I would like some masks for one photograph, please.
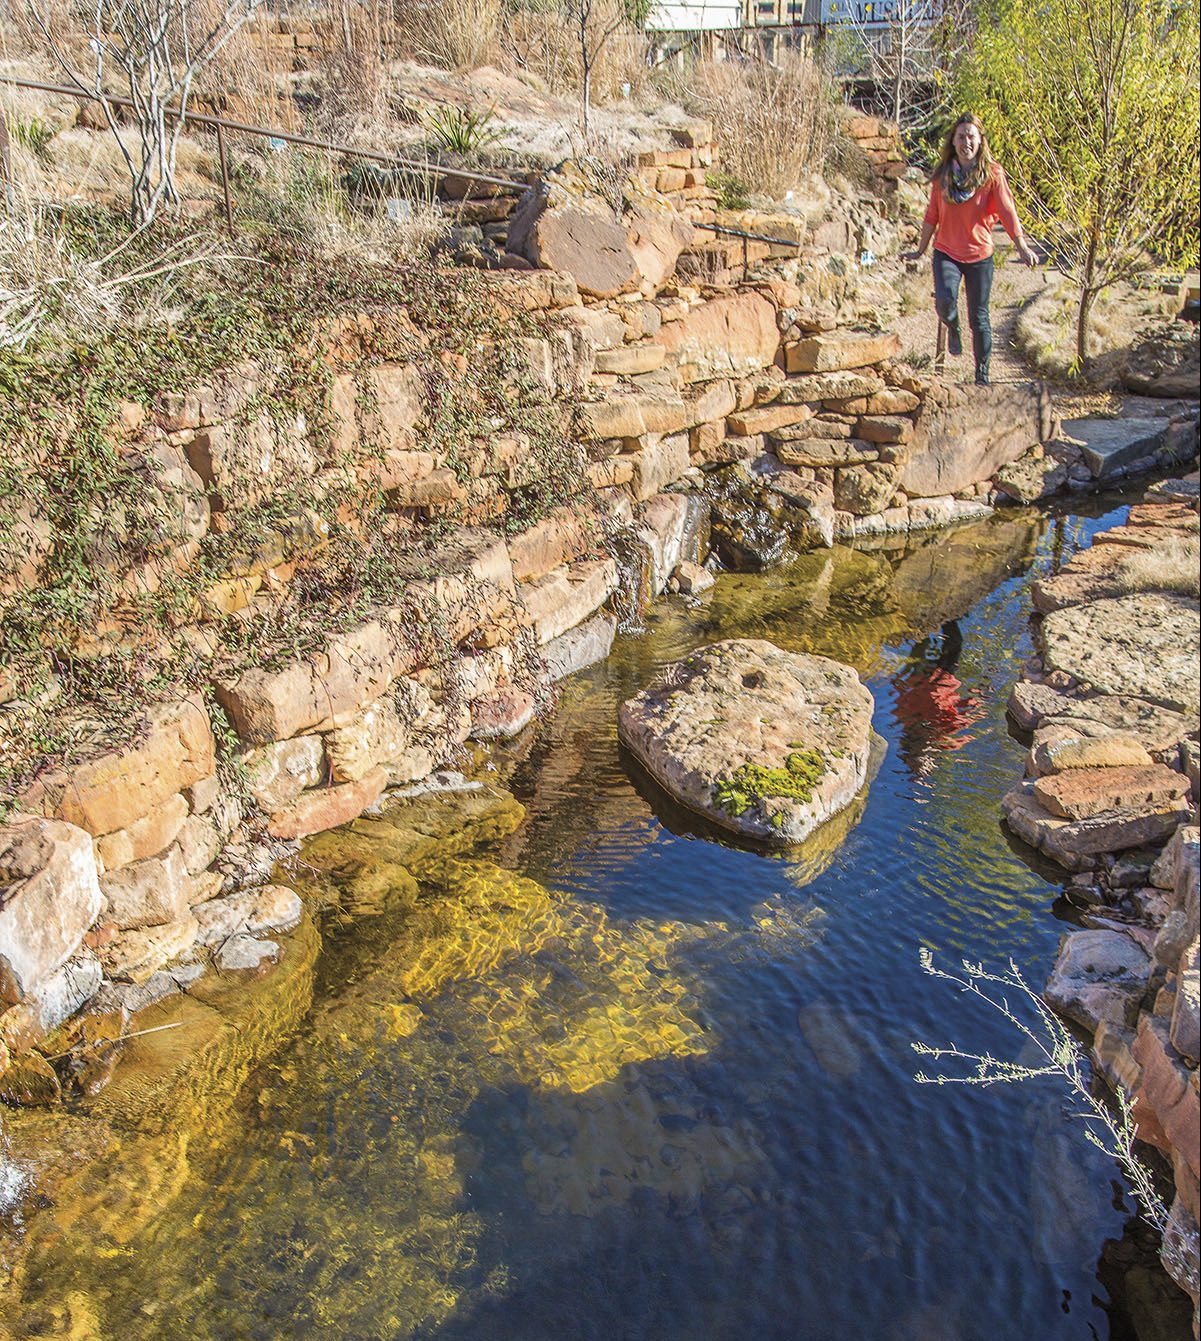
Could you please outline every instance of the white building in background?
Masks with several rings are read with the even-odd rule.
[[[725,32],[735,30],[743,26],[743,0],[660,0],[651,7],[645,26],[649,31],[678,33]]]

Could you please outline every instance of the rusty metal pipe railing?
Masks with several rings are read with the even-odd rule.
[[[341,142],[234,120],[199,111],[167,109],[166,116],[216,130],[227,225],[233,232],[233,210],[225,136],[226,132],[240,133],[345,155],[434,176],[453,176],[521,193],[528,189],[528,182],[473,171],[352,146]],[[66,86],[0,74],[0,83],[87,101],[105,101],[114,106],[129,108],[134,106],[132,99],[111,95],[100,96],[87,88]]]

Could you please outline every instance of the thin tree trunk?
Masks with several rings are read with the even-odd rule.
[[[1079,368],[1083,369],[1087,356],[1087,344],[1089,321],[1092,306],[1097,295],[1097,289],[1094,282],[1096,267],[1096,236],[1090,239],[1086,255],[1077,316],[1076,339],[1076,360]]]

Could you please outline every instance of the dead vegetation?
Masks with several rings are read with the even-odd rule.
[[[1201,591],[1201,543],[1196,535],[1170,537],[1152,549],[1140,549],[1123,556],[1113,574],[1114,585],[1125,595],[1146,592],[1165,592],[1197,598]]]
[[[1175,314],[1175,300],[1155,287],[1141,288],[1122,282],[1101,293],[1093,305],[1088,336],[1088,369],[1079,368],[1076,356],[1076,321],[1079,290],[1068,278],[1047,272],[1046,281],[1023,307],[1014,324],[1014,344],[1033,371],[1055,382],[1064,382],[1086,371],[1090,382],[1100,386],[1117,383],[1121,378],[1128,352],[1139,331],[1149,323],[1164,322]]]
[[[762,61],[702,63],[674,88],[685,105],[713,123],[723,170],[752,191],[779,198],[797,187],[809,173],[821,171],[834,136],[835,97],[832,83],[820,63],[804,51],[784,52],[775,66]]]

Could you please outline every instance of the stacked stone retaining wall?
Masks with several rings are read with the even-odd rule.
[[[1044,451],[1055,432],[1046,391],[1035,383],[965,388],[918,375],[900,362],[897,338],[854,325],[879,295],[805,232],[792,256],[762,256],[737,282],[701,281],[678,264],[699,244],[690,226],[658,192],[646,193],[618,220],[563,178],[523,202],[520,220],[528,267],[559,257],[567,268],[492,276],[487,293],[501,311],[535,313],[541,333],[512,339],[522,394],[561,425],[558,451],[582,461],[579,492],[530,526],[512,529],[513,502],[548,463],[520,431],[431,447],[432,403],[421,363],[382,356],[373,319],[347,312],[329,335],[328,443],[297,413],[262,403],[260,368],[244,365],[203,386],[177,388],[150,405],[128,404],[112,431],[144,462],[152,496],[172,514],[161,552],[141,559],[125,576],[136,588],[152,587],[194,564],[207,537],[227,532],[238,515],[302,485],[311,501],[336,499],[342,523],[353,529],[355,488],[383,490],[395,536],[397,599],[348,624],[335,609],[321,646],[248,665],[225,655],[230,630],[281,600],[327,543],[319,507],[282,518],[198,596],[179,629],[210,665],[208,690],[151,703],[131,744],[109,749],[100,741],[10,798],[0,845],[0,1072],[89,1001],[128,1012],[175,990],[234,933],[293,915],[285,898],[272,914],[247,908],[241,892],[268,879],[274,859],[303,837],[354,820],[390,790],[419,784],[478,743],[518,733],[547,702],[554,681],[606,656],[622,610],[675,586],[694,588],[713,480],[732,476],[770,503],[801,546],[945,524],[989,511],[1001,469]],[[148,634],[118,617],[81,635],[74,656],[140,645]],[[19,732],[22,708],[16,685],[0,684],[6,730]],[[9,580],[9,593],[40,580],[38,550]]]

